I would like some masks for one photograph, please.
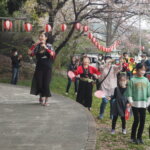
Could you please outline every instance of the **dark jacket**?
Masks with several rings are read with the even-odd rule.
[[[42,49],[40,44],[38,44],[35,49],[34,51],[36,58],[36,62],[37,60],[36,65],[36,70],[43,69],[41,70],[46,69],[51,69],[53,61],[54,61],[54,59],[46,50],[44,53],[40,53],[40,52]],[[45,45],[49,48],[47,49],[53,50],[52,45],[48,43]]]
[[[68,67],[68,71],[73,71],[77,69],[77,68],[76,64],[71,63]]]
[[[113,99],[115,99],[114,103],[113,104],[113,115],[118,115],[122,117],[126,116],[125,115],[126,105],[128,103],[127,98],[128,97],[124,96],[125,90],[126,92],[126,88],[116,87],[114,93]]]
[[[20,65],[21,60],[19,59],[18,61],[18,56],[13,56],[11,57],[12,63],[12,67],[14,68],[18,68],[22,65]]]

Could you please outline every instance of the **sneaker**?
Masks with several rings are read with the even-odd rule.
[[[129,142],[133,144],[137,144],[137,140],[135,139],[131,139]]]
[[[68,92],[66,92],[65,95],[68,95]]]
[[[122,132],[125,136],[127,134],[126,129],[122,129]]]
[[[137,144],[144,144],[143,140],[141,139],[137,139]]]
[[[111,131],[112,136],[113,135],[115,134],[115,130],[113,128]]]
[[[104,119],[103,118],[103,114],[100,114],[99,117],[100,120]]]

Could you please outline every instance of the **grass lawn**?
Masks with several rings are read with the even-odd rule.
[[[140,145],[130,144],[129,141],[130,137],[131,127],[133,121],[133,117],[129,118],[131,119],[127,121],[127,135],[122,135],[121,130],[121,122],[119,117],[118,120],[116,129],[116,133],[115,135],[111,135],[110,133],[111,125],[111,121],[109,118],[109,104],[107,104],[107,109],[106,107],[105,115],[103,120],[98,120],[97,117],[99,113],[99,108],[101,101],[101,100],[94,97],[93,98],[93,104],[91,113],[92,113],[96,121],[97,125],[97,141],[96,150],[150,150],[150,141],[148,133],[148,128],[150,124],[150,116],[147,112],[147,115],[143,139],[145,141],[145,145]],[[51,90],[55,93],[62,94],[60,95],[65,95],[65,91],[67,82],[67,79],[57,74],[53,75],[51,86]],[[18,84],[20,85],[29,86],[31,85],[31,81],[27,80],[20,80]],[[68,97],[75,100],[74,89],[73,91],[74,87],[72,84]],[[0,79],[0,82],[6,83],[10,80],[6,79]]]

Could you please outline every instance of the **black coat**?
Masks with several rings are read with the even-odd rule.
[[[13,56],[11,57],[12,63],[12,67],[14,68],[18,68],[22,65],[20,65],[21,59],[18,59],[18,56]]]
[[[116,87],[118,88],[115,88],[113,99],[115,99],[114,103],[113,104],[113,108],[112,112],[113,110],[113,115],[118,115],[122,117],[126,116],[125,115],[126,105],[128,103],[127,99],[128,98],[124,96],[124,94],[126,90],[126,88]]]

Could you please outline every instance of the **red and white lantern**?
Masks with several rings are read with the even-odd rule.
[[[81,29],[81,24],[80,23],[76,23],[75,26],[76,29],[79,30]]]
[[[101,45],[99,43],[97,47],[100,51],[101,49]]]
[[[106,49],[103,45],[102,50],[104,52],[106,52]]]
[[[65,24],[61,24],[61,31],[63,31],[63,32],[67,29],[67,25]]]
[[[96,47],[97,47],[99,43],[97,41],[94,43]]]
[[[89,29],[88,26],[84,26],[83,29],[84,32],[88,32]]]
[[[94,44],[96,42],[96,38],[94,37],[91,39]]]
[[[144,51],[145,47],[143,46],[142,45],[141,50]]]
[[[88,34],[88,38],[91,39],[93,38],[93,34],[89,32]]]
[[[12,29],[13,24],[12,23],[10,20],[6,20],[4,23],[4,27],[7,31],[8,30]]]
[[[51,25],[47,24],[45,26],[45,31],[47,32],[51,32],[52,30],[52,29]]]
[[[111,48],[108,48],[108,52],[111,52]]]
[[[32,24],[28,23],[25,23],[24,25],[24,29],[28,32],[30,32],[32,29]]]

